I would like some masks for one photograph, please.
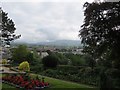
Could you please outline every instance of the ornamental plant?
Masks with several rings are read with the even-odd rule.
[[[18,68],[21,72],[22,71],[29,72],[30,71],[30,67],[28,62],[26,61],[25,61],[21,63],[20,64]]]
[[[23,88],[23,90],[34,90],[38,89],[36,90],[41,90],[41,88],[44,88],[49,87],[49,83],[47,82],[40,82],[42,81],[35,79],[37,80],[33,79],[29,80],[30,81],[26,80],[23,76],[4,76],[3,78],[2,76],[2,81],[6,83],[8,83],[17,87],[18,88]]]
[[[7,64],[7,60],[6,59],[2,59],[2,64]]]

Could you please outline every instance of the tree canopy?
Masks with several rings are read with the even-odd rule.
[[[27,55],[28,55],[30,51],[26,48],[28,47],[24,45],[19,45],[18,47],[11,50],[12,54],[12,60],[17,63],[20,63],[26,60],[27,59]]]
[[[108,2],[96,3],[92,2],[94,3],[85,3],[84,5],[85,11],[84,9],[84,14],[85,18],[84,19],[84,23],[81,27],[80,34],[79,34],[81,39],[82,37],[82,42],[84,46],[84,52],[88,53],[93,56],[93,57],[97,59],[98,58],[100,59],[113,60],[113,62],[117,64],[116,67],[120,66],[120,2]]]
[[[15,24],[12,19],[11,20],[8,16],[8,13],[7,13],[2,10],[1,9],[2,21],[2,26],[1,24],[2,28],[1,30],[0,28],[1,38],[2,39],[0,39],[3,45],[7,45],[5,44],[10,45],[10,42],[15,39],[19,38],[21,35],[15,35],[15,29],[16,31]]]
[[[34,65],[40,61],[40,56],[37,54],[38,53],[33,50],[34,51],[30,51],[26,45],[20,45],[16,48],[12,48],[11,51],[12,54],[11,54],[13,62],[14,63],[18,64],[24,61],[28,61],[30,65]]]
[[[44,66],[45,67],[49,68],[53,68],[57,67],[59,59],[55,54],[51,54],[47,56],[42,59],[42,63]]]

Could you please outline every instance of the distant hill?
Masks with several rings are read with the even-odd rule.
[[[54,41],[46,42],[32,43],[22,42],[17,42],[11,43],[15,45],[16,43],[17,45],[21,44],[34,45],[41,45],[54,46],[82,46],[81,42],[79,41],[81,40],[58,40]]]
[[[80,40],[55,40],[57,41],[47,42],[42,42],[36,44],[43,45],[48,45],[61,46],[82,46]]]

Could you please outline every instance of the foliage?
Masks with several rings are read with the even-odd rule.
[[[108,76],[105,69],[102,69],[100,73],[100,90],[105,90],[106,87],[108,90],[113,90],[111,89],[115,87],[113,87],[113,82],[110,77],[109,74]]]
[[[43,82],[38,79],[34,80],[35,79],[25,80],[27,79],[23,76],[6,76],[2,78],[3,81],[10,84],[14,86],[17,86],[17,88],[21,88],[27,90],[32,90],[36,89],[36,86],[38,90],[39,89],[44,88],[49,86],[49,83],[47,82]]]
[[[38,54],[34,51],[30,52],[32,51],[28,50],[28,47],[25,45],[20,45],[16,48],[11,49],[12,55],[12,57],[13,63],[17,63],[17,64],[22,62],[26,60],[32,65],[36,65],[34,64],[39,63],[40,59],[40,55],[39,57]]]
[[[120,2],[110,2],[94,3],[87,3],[87,1],[84,5],[84,14],[85,16],[84,23],[81,27],[80,34],[81,39],[82,37],[82,41],[84,49],[83,52],[88,54],[94,59],[92,60],[98,61],[97,65],[99,65],[105,68],[104,72],[101,67],[101,69],[100,80],[103,82],[100,82],[102,90],[107,87],[113,86],[108,82],[113,82],[113,80],[114,78],[111,79],[111,75],[109,74],[107,74],[107,72],[110,68],[117,69],[117,72],[120,68],[120,32]],[[117,79],[115,80],[117,81],[115,82],[120,81],[120,76],[119,78],[116,74]],[[114,89],[116,87],[119,87],[119,83],[117,86],[117,83],[115,87],[114,85]]]
[[[24,71],[30,71],[30,67],[28,62],[26,61],[25,61],[21,63],[20,64],[18,68],[19,70]]]
[[[50,54],[52,55],[49,55],[45,57],[42,59],[42,64],[43,62],[44,67],[53,68],[55,68],[58,64],[58,60],[59,62],[58,56],[57,58],[54,54]]]
[[[18,63],[20,63],[26,60],[27,59],[26,56],[27,56],[29,52],[27,48],[27,46],[23,45],[19,45],[18,48],[14,48],[12,51],[12,58],[13,62]]]
[[[34,57],[33,53],[32,53],[29,51],[28,51],[25,59],[29,61],[28,62],[32,63],[34,61]]]
[[[7,88],[11,89],[15,89],[17,88],[8,84],[2,83],[1,82],[2,86],[2,89],[5,90],[9,89]],[[0,86],[1,86],[1,85],[0,85]]]
[[[34,62],[35,65],[32,64],[30,70],[31,68],[31,72],[35,73],[39,73],[43,71],[43,69],[44,69],[42,64],[39,63],[41,62],[36,62],[36,65]]]
[[[55,54],[59,59],[59,64],[63,65],[67,65],[68,63],[68,59],[64,54],[60,53],[55,53]]]
[[[101,58],[107,60],[109,60],[110,63],[113,58],[116,63],[117,61],[117,65],[115,66],[119,67],[120,65],[120,60],[119,62],[120,56],[120,50],[117,48],[120,48],[120,34],[119,30],[120,20],[119,14],[120,6],[120,2],[104,2],[102,3],[85,3],[84,6],[85,9],[84,14],[85,16],[84,23],[81,27],[83,28],[80,31],[80,37],[82,38],[82,42],[84,45],[84,52],[86,52],[90,54],[96,58]]]
[[[80,66],[80,65],[84,66],[85,65],[85,61],[82,55],[75,55],[71,53],[65,54],[65,56],[70,60],[72,65],[76,66]]]
[[[59,62],[57,62],[61,65],[68,65],[68,64],[76,66],[83,65],[85,65],[85,61],[82,55],[77,55],[70,53],[65,53],[67,54],[61,53],[57,53],[49,52],[49,55],[54,55],[57,59],[58,57]]]
[[[98,86],[99,82],[98,84],[99,79],[98,75],[99,77],[99,71],[101,71],[96,69],[92,69],[89,67],[85,67],[71,66],[61,65],[63,66],[59,66],[55,69],[47,69],[40,73],[42,75],[43,75],[59,79],[72,81],[75,82],[87,84],[91,85]]]
[[[96,62],[92,57],[91,55],[87,54],[86,54],[83,56],[85,61],[86,66],[88,66],[92,68],[92,69],[96,66]]]
[[[2,59],[2,64],[7,64],[7,60],[6,59]]]
[[[4,46],[5,44],[10,45],[10,41],[14,40],[15,39],[20,38],[21,35],[16,36],[15,33],[15,29],[16,31],[15,25],[13,21],[13,20],[8,17],[8,13],[7,13],[2,10],[2,27],[1,31],[2,35],[2,40],[1,40],[3,44],[4,42]]]

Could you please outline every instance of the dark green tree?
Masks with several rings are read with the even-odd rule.
[[[27,46],[23,45],[19,45],[18,48],[14,48],[12,51],[12,58],[13,62],[18,63],[18,64],[24,61],[28,61],[29,60],[25,60],[29,58],[26,57],[30,55],[27,55],[31,52],[29,50],[28,52]]]
[[[43,58],[42,60],[42,64],[43,64],[45,68],[53,68],[57,67],[59,59],[56,55],[55,57],[55,54],[50,54],[52,55],[49,55]]]
[[[26,59],[30,64],[31,66],[40,65],[41,63],[41,58],[35,50],[31,51],[30,50],[27,54]]]
[[[86,55],[88,54],[84,55],[85,64],[93,69],[96,65],[96,61],[93,59],[91,55]]]
[[[71,61],[71,65],[76,66],[84,66],[85,65],[85,61],[82,55],[77,55],[70,53],[65,54],[65,56]]]
[[[64,54],[60,53],[55,53],[55,54],[59,59],[59,64],[63,65],[67,65],[68,63],[68,58],[66,58],[66,56]]]
[[[40,57],[35,50],[31,51],[30,51],[26,45],[20,45],[16,48],[11,49],[11,54],[12,52],[11,57],[12,55],[13,64],[18,64],[24,61],[28,61],[31,66],[37,65],[41,63],[41,58]]]
[[[1,15],[2,19],[2,29],[0,29],[1,36],[1,40],[0,38],[2,45],[10,45],[10,42],[13,40],[20,38],[21,35],[15,35],[15,29],[16,31],[15,25],[13,21],[13,20],[8,17],[8,13],[7,13],[2,10],[1,11],[2,15],[1,13],[2,17]]]
[[[96,3],[92,2],[94,3],[85,3],[84,5],[85,11],[84,9],[85,20],[84,18],[84,23],[81,27],[80,34],[79,34],[82,40],[83,45],[84,49],[83,51],[88,54],[89,54],[96,60],[102,60],[102,62],[105,68],[107,68],[104,70],[108,70],[110,68],[115,68],[119,73],[120,65],[120,2],[102,2]],[[109,77],[108,75],[104,75],[106,76],[106,82]],[[120,77],[119,78],[118,76],[117,81],[120,81]],[[104,77],[105,76],[101,76],[101,81]],[[108,62],[110,63],[107,65],[104,64]],[[116,86],[114,87],[118,87],[120,86]]]
[[[107,60],[109,60],[109,62],[113,62],[112,61],[110,61],[114,59],[115,63],[116,61],[118,65],[115,66],[118,67],[120,66],[120,33],[120,2],[104,2],[102,3],[85,3],[84,6],[85,9],[84,14],[85,16],[84,23],[81,27],[80,34],[81,39],[82,37],[82,42],[84,46],[84,52],[91,54],[94,58],[103,58]]]

